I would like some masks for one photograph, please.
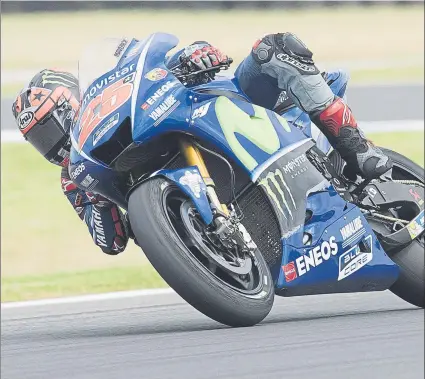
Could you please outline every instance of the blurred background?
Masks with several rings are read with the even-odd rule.
[[[40,69],[57,67],[75,72],[80,51],[85,45],[98,38],[127,36],[140,38],[157,31],[172,33],[180,37],[180,47],[198,40],[206,40],[234,58],[234,69],[249,52],[254,41],[267,33],[291,31],[298,35],[313,52],[317,64],[321,70],[346,69],[351,75],[348,91],[348,101],[356,117],[376,144],[390,147],[423,165],[424,151],[424,13],[423,2],[403,1],[374,2],[284,1],[279,2],[257,1],[169,2],[82,1],[74,2],[2,1],[1,30],[1,166],[2,185],[1,208],[2,224],[1,239],[2,301],[136,288],[157,287],[165,285],[132,242],[124,253],[116,257],[106,256],[93,243],[86,229],[61,192],[59,168],[51,165],[20,140],[11,112],[11,105],[20,88]]]

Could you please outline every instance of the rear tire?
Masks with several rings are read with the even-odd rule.
[[[396,282],[391,286],[390,290],[395,294],[404,300],[416,306],[424,308],[425,277],[425,273],[424,233],[408,246],[402,250],[391,256],[391,258],[400,268],[400,273]],[[424,183],[424,169],[409,159],[389,149],[381,148],[394,162],[393,179],[399,179],[416,180]]]
[[[231,326],[238,327],[255,325],[264,319],[272,308],[274,297],[274,287],[269,269],[264,259],[258,249],[254,253],[255,257],[253,266],[258,274],[258,285],[250,292],[245,293],[232,287],[218,277],[194,255],[183,240],[181,228],[174,225],[171,221],[166,202],[169,191],[180,192],[180,197],[186,197],[179,189],[164,178],[157,177],[143,183],[131,193],[129,200],[129,216],[133,232],[140,246],[154,267],[162,277],[181,297],[198,310],[207,316],[221,323]]]

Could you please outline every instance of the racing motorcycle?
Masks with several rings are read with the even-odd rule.
[[[186,86],[194,75],[209,75],[209,70],[227,69],[228,65],[192,73],[177,69],[172,71],[165,66],[166,54],[179,43],[175,35],[156,33],[143,40],[106,40],[91,47],[79,62],[79,80],[84,93],[78,121],[73,128],[70,173],[80,188],[101,194],[127,210],[135,240],[159,274],[181,297],[202,313],[219,322],[231,326],[251,326],[263,320],[271,310],[275,295],[286,296],[390,290],[401,298],[419,307],[424,307],[424,170],[408,159],[392,151],[383,149],[394,161],[393,171],[378,180],[364,181],[347,173],[344,162],[312,124],[308,116],[284,97],[274,111],[252,104],[241,91],[235,78],[222,77],[194,87]],[[326,80],[336,95],[344,97],[348,78],[342,71],[327,74]]]

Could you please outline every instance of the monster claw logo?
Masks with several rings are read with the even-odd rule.
[[[291,218],[293,219],[293,215],[289,205],[286,199],[284,191],[282,188],[282,185],[286,190],[296,210],[296,203],[289,188],[284,179],[282,172],[278,168],[273,172],[269,172],[266,177],[261,180],[259,184],[263,186],[269,195],[273,200],[276,206],[281,212],[285,218],[287,218],[284,211],[282,207],[282,202],[285,207]],[[272,188],[270,184],[272,184],[275,189],[275,191]],[[277,190],[277,195],[275,192]]]
[[[72,75],[65,72],[60,72],[49,70],[45,70],[42,75],[42,84],[43,86],[47,84],[56,84],[61,85],[65,87],[71,87],[78,86],[78,84],[75,79]]]

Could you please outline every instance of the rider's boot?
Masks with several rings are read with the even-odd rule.
[[[362,131],[358,128],[357,123],[350,109],[341,98],[336,98],[331,104],[321,111],[309,115],[315,124],[324,134],[335,149],[347,163],[348,170],[353,173],[358,174],[367,180],[377,178],[384,174],[392,168],[392,160],[370,141],[366,139]]]
[[[282,91],[301,109],[309,114],[312,120],[326,136],[331,144],[340,154],[347,163],[347,168],[366,179],[371,179],[379,177],[390,169],[392,164],[390,160],[382,151],[367,140],[359,128],[350,110],[342,99],[336,97],[320,73],[313,60],[313,54],[300,39],[291,33],[279,33],[265,36],[254,44],[251,55],[244,60],[236,72],[241,87],[248,96],[257,104],[267,108],[271,105],[266,103],[267,94]],[[270,80],[264,80],[262,75],[268,75]],[[270,88],[266,87],[267,82],[272,83]]]

